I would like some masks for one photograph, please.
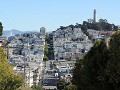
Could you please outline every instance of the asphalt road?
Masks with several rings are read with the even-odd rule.
[[[45,72],[43,78],[43,86],[56,86],[57,80],[57,79],[54,75],[54,70],[50,68],[50,64],[51,60],[50,61],[46,61],[46,67]]]

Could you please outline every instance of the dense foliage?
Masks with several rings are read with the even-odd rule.
[[[0,47],[0,90],[15,90],[21,86],[23,82],[22,78],[18,76],[15,75],[11,67],[8,63],[7,58],[6,60],[6,56],[4,52],[4,49]]]
[[[44,54],[47,55],[48,55],[48,45],[46,41],[45,46]]]
[[[2,23],[0,21],[0,37],[2,35],[3,29]]]
[[[105,43],[101,40],[98,40],[87,54],[83,59],[79,60],[78,61],[75,65],[75,67],[73,71],[73,83],[78,86],[78,90],[120,90],[120,32],[118,31],[117,33],[113,35],[110,41],[110,45],[109,48],[107,48]]]
[[[74,85],[70,84],[68,85],[63,89],[66,90],[77,90],[77,87]]]
[[[109,82],[112,83],[117,90],[120,90],[120,31],[117,32],[117,33],[112,36],[110,43],[109,52],[110,50],[110,60],[108,61],[107,68],[107,73],[109,77]]]
[[[76,23],[76,25],[70,25],[66,27],[62,26],[60,26],[60,29],[66,29],[67,27],[76,28],[81,28],[82,31],[87,35],[88,35],[87,31],[88,29],[92,29],[100,31],[102,30],[107,31],[117,31],[118,30],[118,26],[115,25],[108,22],[107,21],[106,19],[99,19],[99,21],[95,23],[94,23],[87,21],[83,21],[83,23],[81,24]]]
[[[48,59],[48,58],[45,54],[44,56],[43,61],[47,61]]]
[[[57,89],[59,90],[63,90],[65,87],[65,81],[63,80],[59,80],[57,83]]]
[[[31,88],[34,90],[42,90],[42,86],[40,85],[33,85]]]
[[[77,62],[79,63],[76,63],[76,67],[74,71],[73,77],[75,81],[74,82],[78,87],[79,88],[85,90],[101,90],[106,86],[104,86],[106,82],[106,77],[105,70],[108,57],[107,52],[108,54],[107,48],[105,44],[102,40],[99,40],[99,41],[95,43],[95,44],[84,58]]]
[[[46,55],[49,60],[50,60],[54,59],[54,55],[53,42],[53,37],[52,33],[50,34],[46,34],[46,39],[45,37],[46,42],[45,49],[45,57]]]
[[[92,29],[100,31],[101,30],[110,31],[114,31],[118,30],[118,27],[113,24],[110,24],[109,21],[108,23],[106,19],[99,19],[99,22],[93,23],[88,22],[84,21],[83,22],[83,27],[85,27],[85,25],[88,29]]]

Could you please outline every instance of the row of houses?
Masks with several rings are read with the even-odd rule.
[[[69,26],[66,28],[62,29],[60,28],[53,32],[53,38],[54,52],[55,60],[60,60],[58,61],[65,60],[77,60],[79,59],[88,52],[93,45],[97,40],[101,38],[102,39],[106,42],[107,46],[109,43],[110,37],[116,32],[114,31],[98,31],[93,29],[89,29],[87,30],[88,36],[86,36],[81,29],[82,28],[69,27]]]
[[[22,55],[20,56],[25,56],[26,60],[30,62],[42,62],[44,55],[44,51],[45,39],[45,35],[43,35],[39,33],[26,33],[24,34],[18,35],[11,37],[8,38],[8,43],[7,45],[9,49],[9,57],[10,59],[14,57],[18,56],[18,58],[20,58],[19,56]]]
[[[14,36],[8,38],[7,46],[8,52],[8,56],[9,54],[8,58],[10,63],[15,65],[14,70],[18,76],[20,73],[24,73],[22,74],[25,75],[25,84],[30,86],[30,87],[34,84],[38,84],[39,82],[40,76],[41,78],[40,74],[42,73],[42,69],[44,53],[45,37],[45,28],[41,27],[43,28],[41,28],[39,34],[38,32],[34,32],[33,34],[33,32],[21,34],[18,34]]]
[[[109,46],[110,39],[111,37],[116,31],[105,31],[101,30],[103,31],[99,31],[92,29],[88,29],[87,31],[93,42],[94,43],[99,39],[100,39],[104,40],[107,46]]]
[[[68,27],[64,29],[59,29],[54,32],[53,34],[53,38],[54,52],[55,60],[65,59],[66,60],[76,60],[80,58],[86,53],[87,53],[92,46],[94,44],[90,41],[92,40],[89,40],[88,36],[87,36],[82,32],[81,28],[74,28]]]

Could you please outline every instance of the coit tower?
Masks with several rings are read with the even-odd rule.
[[[93,23],[96,23],[96,9],[94,9],[93,16]]]

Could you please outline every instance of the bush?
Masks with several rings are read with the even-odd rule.
[[[34,85],[30,87],[33,89],[36,90],[42,90],[42,86],[40,85]]]

